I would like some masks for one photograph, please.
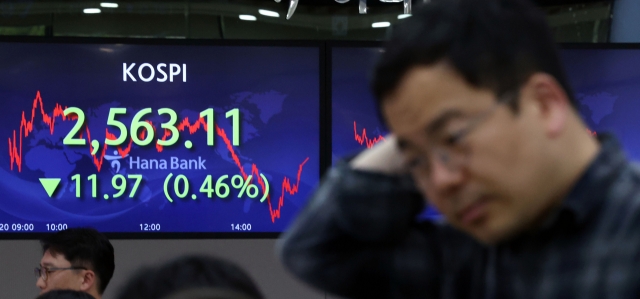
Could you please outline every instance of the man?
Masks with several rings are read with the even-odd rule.
[[[92,228],[72,228],[51,235],[41,241],[43,255],[39,267],[35,269],[35,273],[38,278],[36,284],[42,294],[52,290],[60,290],[65,289],[85,292],[98,299],[102,296],[113,274],[115,268],[114,259],[114,250],[108,239],[102,234]]]
[[[380,111],[392,134],[381,144],[330,170],[308,205],[280,243],[280,254],[286,266],[299,277],[314,286],[350,298],[640,298],[640,172],[630,165],[613,137],[603,135],[600,142],[590,135],[575,108],[576,104],[558,58],[558,54],[543,14],[525,0],[432,0],[398,26],[376,68],[372,84]],[[424,207],[421,198],[425,198],[444,215],[444,222],[421,222],[414,220]]]

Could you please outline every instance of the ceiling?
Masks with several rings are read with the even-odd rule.
[[[290,20],[286,18],[291,0],[194,0],[113,0],[91,1],[49,0],[2,0],[0,4],[0,35],[100,36],[105,37],[159,37],[230,39],[330,39],[353,40],[382,40],[388,36],[388,30],[371,28],[373,23],[386,22],[393,24],[403,12],[403,3],[384,3],[378,0],[338,0],[347,2],[342,4],[332,0],[300,0]],[[550,24],[562,41],[606,41],[611,11],[611,0],[535,0],[548,14]],[[84,8],[99,7],[102,1],[118,2],[118,8],[102,8],[100,15],[88,15],[83,13]],[[258,9],[266,9],[278,13],[279,17],[268,17],[259,14]],[[246,22],[239,19],[240,14],[255,16],[256,22]],[[360,1],[366,1],[366,14],[362,14],[359,8]],[[414,7],[424,0],[413,0]]]

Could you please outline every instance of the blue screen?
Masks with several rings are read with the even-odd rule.
[[[578,102],[578,107],[584,121],[594,134],[605,132],[612,132],[622,144],[629,157],[634,160],[640,160],[640,135],[638,131],[640,127],[640,119],[635,115],[640,109],[640,84],[640,49],[565,49],[560,53],[571,85]]]
[[[640,83],[640,50],[590,49],[563,49],[561,56],[571,85],[574,89],[578,104],[579,111],[591,133],[612,132],[620,141],[630,157],[635,160],[640,159],[640,136],[637,132],[640,127],[640,119],[635,115],[640,109]],[[377,114],[375,100],[369,88],[369,75],[382,50],[378,47],[337,47],[332,49],[332,156],[334,163],[344,156],[354,154],[382,140],[387,131]],[[422,215],[428,217],[435,215],[435,211],[427,211]]]
[[[369,86],[369,75],[377,58],[381,53],[379,48],[338,48],[332,48],[332,96],[332,158],[334,162],[346,155],[354,154],[363,149],[371,147],[383,139],[388,132],[378,117],[375,101]]]
[[[378,116],[375,99],[371,93],[369,84],[370,74],[375,63],[381,52],[381,48],[345,48],[337,47],[332,49],[331,76],[332,92],[331,96],[332,112],[332,159],[334,163],[345,156],[349,156],[372,146],[383,140],[388,131]],[[428,207],[418,218],[423,219],[430,219],[439,218],[438,214],[432,207]]]
[[[0,135],[8,141],[0,150],[0,232],[52,232],[68,227],[91,226],[103,232],[119,233],[161,232],[282,232],[296,215],[319,180],[319,47],[96,44],[0,43],[0,94],[3,116],[0,120]]]

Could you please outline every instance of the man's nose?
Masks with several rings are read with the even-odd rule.
[[[430,185],[434,188],[436,192],[441,193],[447,193],[452,189],[456,189],[463,181],[464,175],[460,169],[451,169],[441,163],[437,161],[432,164],[432,169],[430,175]]]
[[[36,286],[40,289],[44,289],[46,286],[46,282],[40,277],[38,277],[36,282]]]

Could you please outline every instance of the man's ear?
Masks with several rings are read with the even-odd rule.
[[[530,98],[531,102],[537,109],[538,115],[544,126],[546,134],[551,138],[556,137],[565,129],[567,121],[571,112],[571,104],[568,95],[562,87],[554,77],[545,73],[534,73],[525,84],[524,93]]]
[[[84,270],[83,273],[80,289],[84,292],[89,292],[89,290],[97,284],[97,278],[95,274],[92,270]]]

